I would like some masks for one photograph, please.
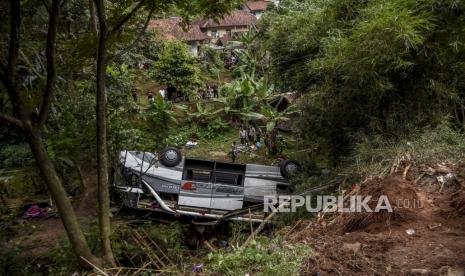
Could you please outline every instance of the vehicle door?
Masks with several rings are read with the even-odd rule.
[[[186,158],[185,162],[178,201],[178,206],[186,206],[193,207],[210,208],[212,189],[212,179],[214,168],[214,162],[210,161],[191,159]]]
[[[244,191],[244,185],[245,165],[216,162],[215,170],[213,176],[213,183],[211,205],[210,205],[212,209],[229,210],[235,210],[243,207]]]

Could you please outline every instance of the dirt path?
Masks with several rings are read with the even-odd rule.
[[[60,244],[66,237],[66,233],[60,218],[36,218],[24,220],[22,218],[19,222],[23,225],[17,234],[9,241],[9,245],[20,244],[24,250],[25,256],[39,256],[54,247]],[[84,180],[86,184],[87,190],[81,194],[72,199],[72,203],[79,220],[86,220],[90,218],[96,217],[97,209],[97,192],[96,173],[94,168],[87,168],[84,176]]]

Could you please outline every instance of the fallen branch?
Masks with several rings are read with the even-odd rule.
[[[257,229],[253,232],[249,236],[246,241],[242,244],[241,248],[245,248],[252,239],[260,233],[268,222],[277,214],[279,209],[280,209],[290,201],[288,200],[284,200],[281,204],[277,205],[279,206],[273,210],[261,223]]]
[[[265,226],[278,212],[285,204],[289,203],[289,200],[284,200],[281,204],[270,213],[261,223],[258,228],[255,229],[249,236],[246,241],[242,244],[241,248],[245,248],[251,240],[261,232]],[[313,192],[316,192],[325,190],[337,183],[338,182],[334,183],[334,181],[331,181],[327,183],[307,190],[297,195],[301,196],[305,195],[309,195]]]
[[[207,248],[208,248],[210,252],[215,252],[216,250],[209,242],[205,240],[203,243],[204,243]]]
[[[286,234],[284,235],[283,240],[286,240],[287,238],[291,233],[293,231],[298,227],[303,220],[301,218],[294,226],[290,228]]]
[[[404,179],[402,180],[406,180],[407,174],[412,164],[410,162],[406,167],[403,172],[402,178]]]
[[[109,274],[108,274],[98,267],[82,256],[80,256],[81,259],[85,261],[85,262],[91,266],[100,273],[105,276],[109,276]]]
[[[250,208],[249,209],[249,215],[250,229],[251,233],[252,233],[254,232],[252,220],[252,216]]]
[[[400,162],[400,159],[397,157],[395,158],[390,170],[390,174],[391,174],[397,171],[397,168]]]
[[[414,183],[417,184],[418,181],[426,175],[426,174],[424,171],[419,177],[415,179]]]

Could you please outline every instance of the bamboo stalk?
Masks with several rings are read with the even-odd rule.
[[[108,274],[98,267],[82,256],[80,256],[81,259],[85,261],[85,262],[91,266],[96,270],[101,273],[101,274],[105,276],[109,276],[109,274]]]

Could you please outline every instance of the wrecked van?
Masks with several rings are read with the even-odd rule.
[[[297,162],[290,160],[281,161],[280,166],[271,166],[252,164],[242,164],[194,158],[184,157],[177,148],[169,147],[156,154],[148,152],[132,151],[125,150],[120,152],[120,176],[114,184],[114,188],[121,196],[124,205],[133,208],[208,219],[247,220],[258,222],[263,220],[263,213],[251,212],[241,215],[227,216],[238,210],[246,210],[252,206],[257,206],[263,203],[264,196],[274,196],[285,193],[289,186],[288,178],[300,168]]]

